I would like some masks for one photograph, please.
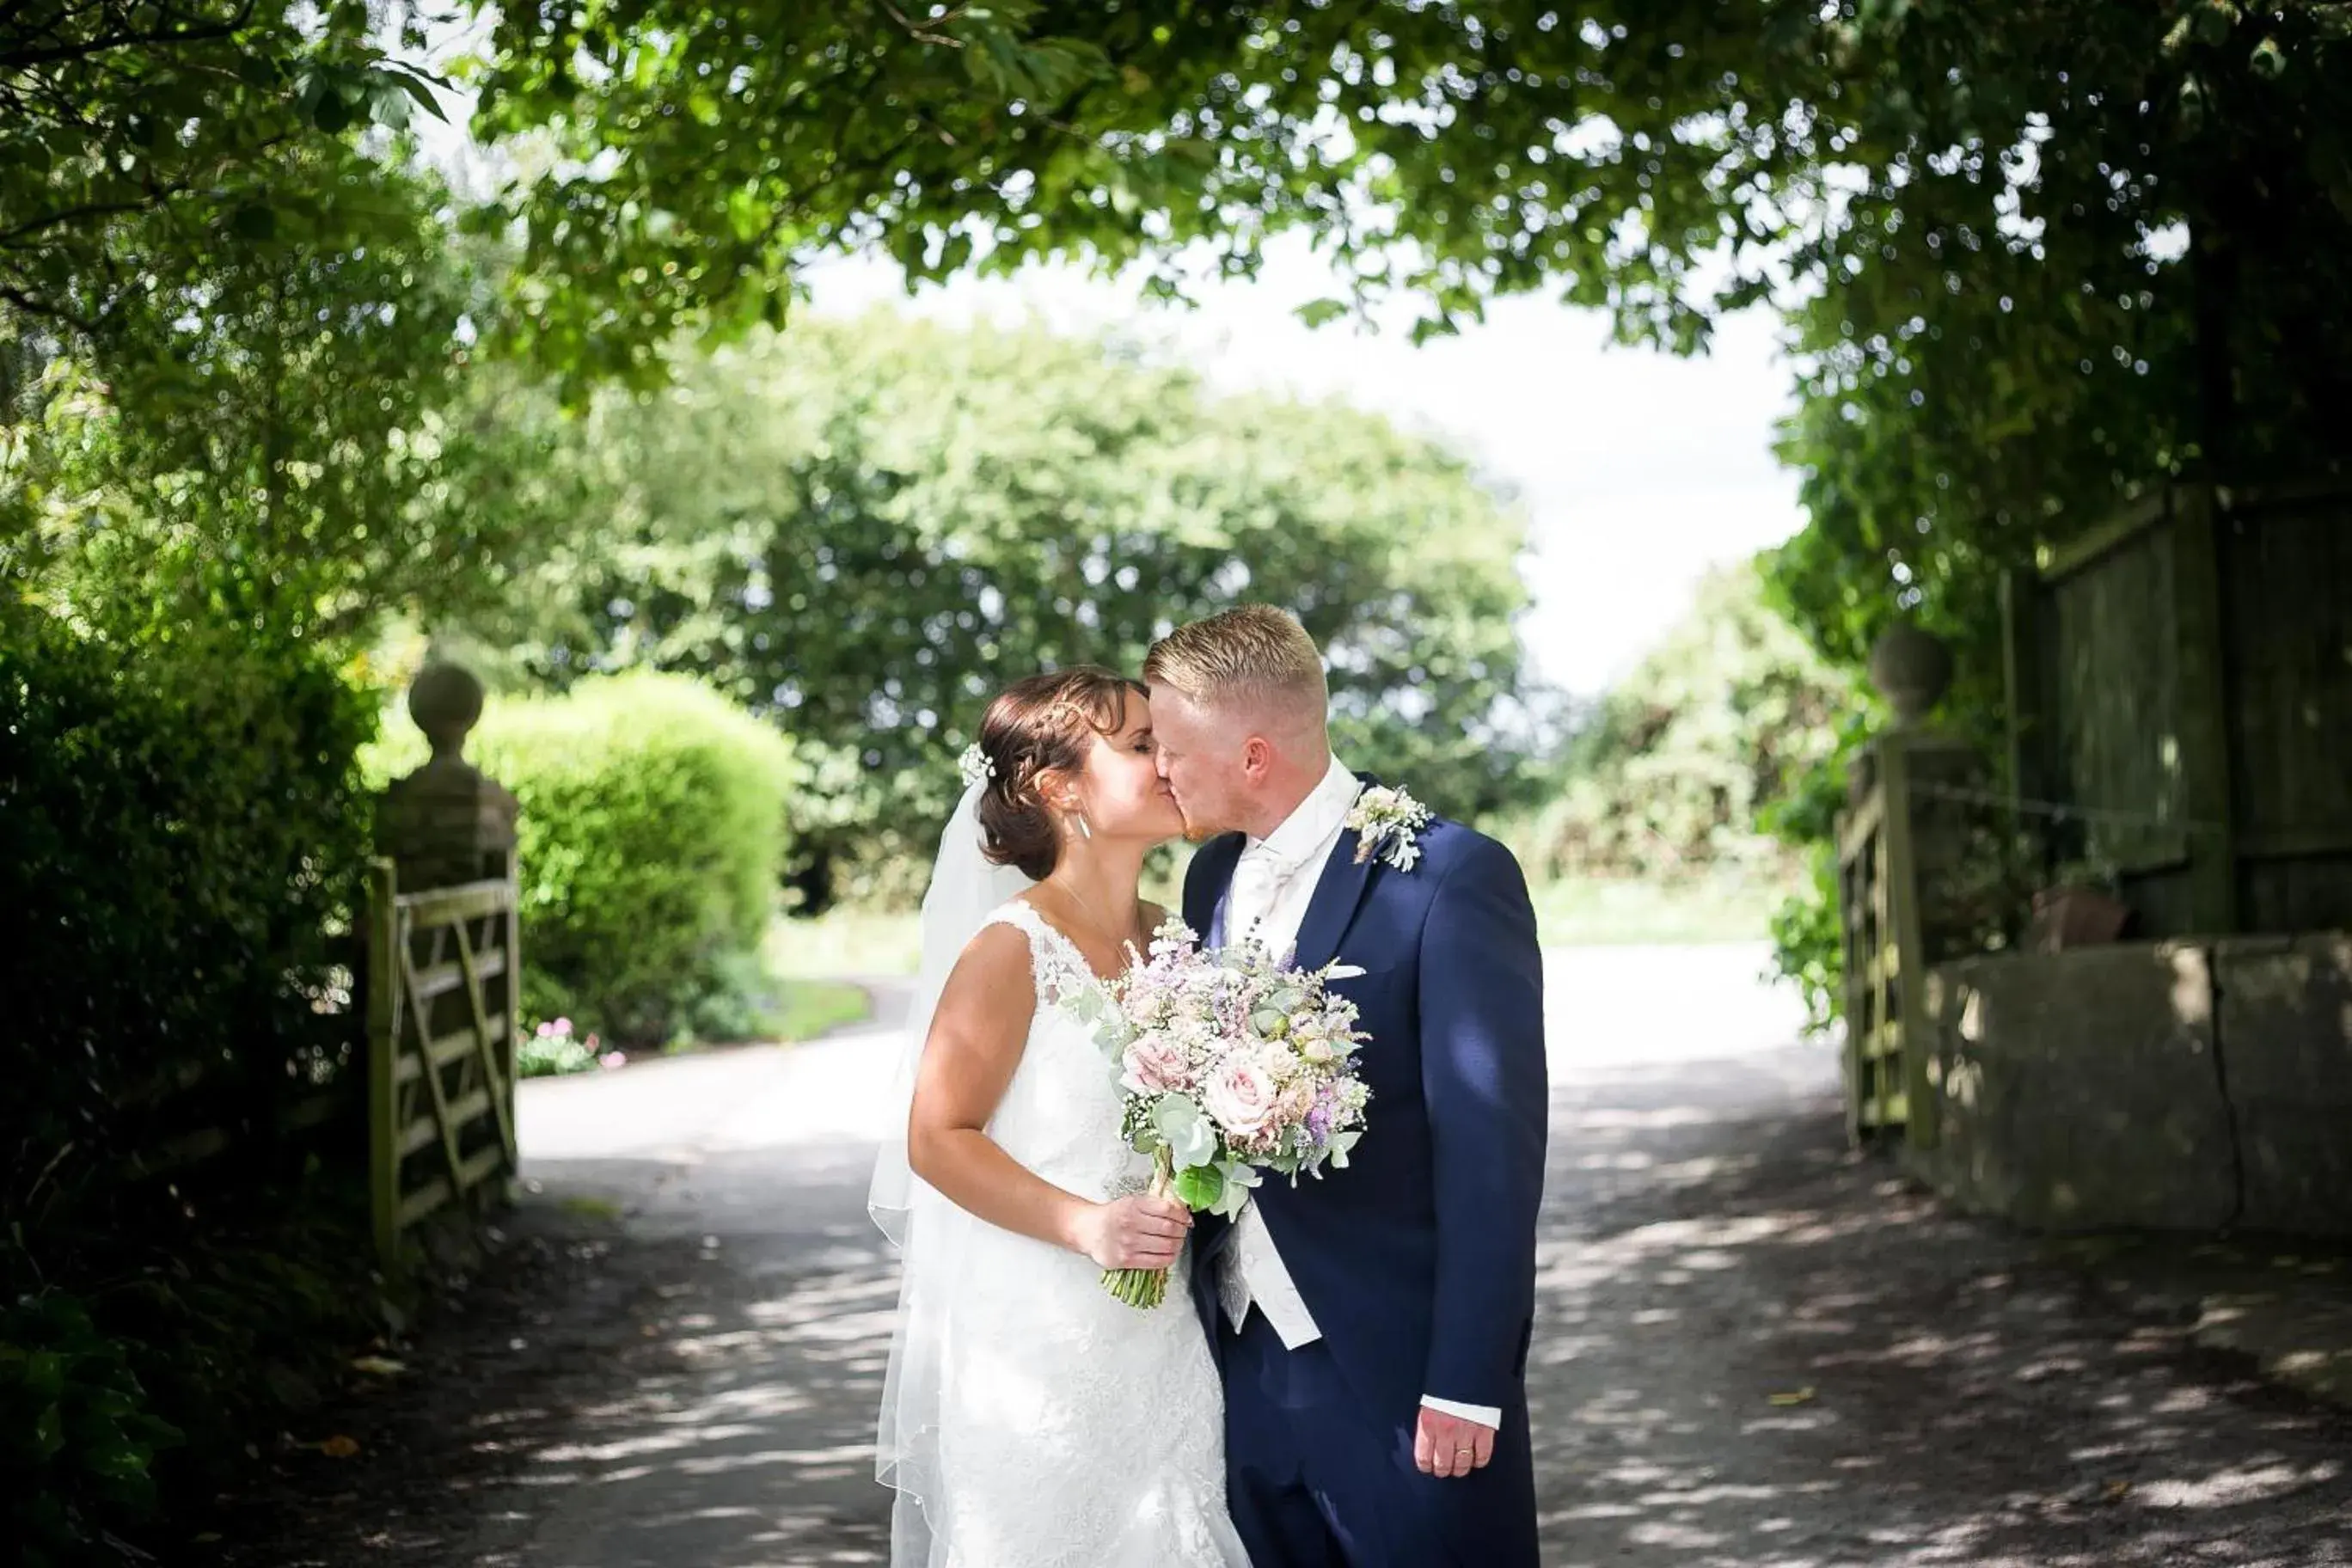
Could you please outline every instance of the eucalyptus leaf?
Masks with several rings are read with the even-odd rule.
[[[1228,1160],[1219,1162],[1217,1168],[1223,1184],[1213,1212],[1230,1217],[1237,1215],[1247,1202],[1252,1192],[1261,1184],[1262,1178],[1255,1169],[1240,1162]]]
[[[1173,1164],[1180,1172],[1207,1165],[1214,1159],[1217,1141],[1213,1127],[1198,1103],[1188,1095],[1171,1094],[1163,1097],[1153,1108],[1152,1124],[1168,1149]]]

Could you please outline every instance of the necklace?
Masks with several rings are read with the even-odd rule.
[[[1057,882],[1051,884],[1068,898],[1086,916],[1088,923],[1096,932],[1110,941],[1115,950],[1122,951],[1134,938],[1133,921],[1129,922],[1129,936],[1123,941],[1116,936],[1111,923],[1101,919],[1090,902],[1068,884]]]

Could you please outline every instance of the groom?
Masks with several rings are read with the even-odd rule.
[[[1442,818],[1378,841],[1365,858],[1352,817],[1362,784],[1330,756],[1323,665],[1312,638],[1283,612],[1249,605],[1181,628],[1153,647],[1144,668],[1162,774],[1202,846],[1186,878],[1183,916],[1213,944],[1255,939],[1311,968],[1339,960],[1363,973],[1332,983],[1360,1009],[1360,1071],[1372,1090],[1365,1135],[1349,1167],[1296,1185],[1270,1178],[1233,1225],[1202,1223],[1193,1282],[1225,1383],[1229,1507],[1255,1568],[1533,1568],[1538,1558],[1524,1373],[1532,1328],[1535,1222],[1543,1182],[1548,1120],[1540,967],[1532,910],[1519,866],[1498,843]]]

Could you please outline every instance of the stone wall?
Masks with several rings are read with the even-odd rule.
[[[2227,1228],[2352,1237],[2352,935],[2110,945],[2051,954],[1986,957],[1939,965],[1927,974],[1928,1076],[1940,1112],[1937,1146],[1906,1152],[1910,1168],[1958,1203],[2036,1229],[2079,1230],[2122,1227],[2207,1231]]]
[[[2218,1027],[2222,1043],[2223,1092],[2231,1107],[2243,1170],[2242,1225],[2248,1228],[2324,1235],[2352,1235],[2352,935],[2339,933],[2288,939],[2249,939],[2220,944],[2217,956]]]

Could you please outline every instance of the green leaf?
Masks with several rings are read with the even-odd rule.
[[[366,95],[367,116],[373,122],[395,131],[404,128],[410,120],[414,106],[412,99],[394,83],[378,82],[371,86]]]
[[[2184,132],[2192,135],[2201,129],[2205,121],[2206,96],[2202,84],[2197,76],[2191,74],[2182,79],[2178,97],[2181,121]]]
[[[1224,1177],[1214,1164],[1205,1164],[1178,1171],[1174,1184],[1178,1199],[1195,1212],[1207,1212],[1214,1209],[1223,1197],[1225,1190]]]
[[[1197,1102],[1188,1095],[1171,1094],[1162,1097],[1153,1107],[1152,1125],[1170,1152],[1171,1162],[1180,1172],[1199,1168],[1214,1160],[1216,1150],[1215,1131]]]
[[[54,1351],[34,1352],[27,1360],[25,1374],[25,1385],[28,1393],[38,1399],[53,1400],[62,1393],[66,1384],[67,1363],[65,1358]]]
[[[436,121],[447,122],[447,116],[427,79],[413,73],[402,70],[389,72],[399,87],[418,108]]]
[[[2226,41],[2242,18],[2239,7],[2229,0],[2199,0],[2191,13],[2199,37],[2208,45],[2217,46]]]
[[[61,1406],[52,1402],[44,1406],[34,1424],[34,1440],[37,1458],[45,1462],[57,1457],[63,1449],[65,1443]]]
[[[1237,1215],[1261,1181],[1259,1173],[1246,1163],[1234,1160],[1220,1161],[1217,1167],[1223,1183],[1223,1189],[1211,1211],[1228,1217]]]

